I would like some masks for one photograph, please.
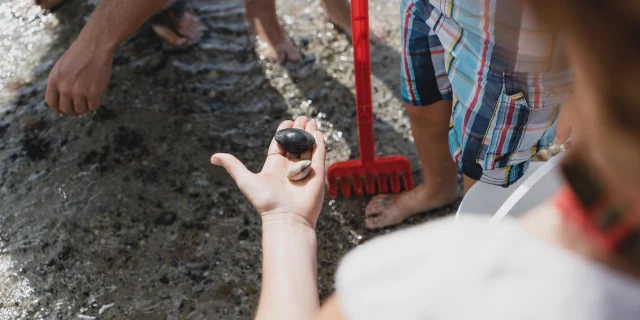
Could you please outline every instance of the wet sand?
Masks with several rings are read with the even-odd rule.
[[[193,6],[207,26],[204,38],[194,48],[179,52],[166,51],[147,26],[132,36],[117,54],[110,83],[99,112],[78,117],[60,116],[48,111],[43,101],[49,69],[75,37],[97,1],[73,0],[54,14],[44,16],[26,0],[0,2],[0,49],[5,53],[0,61],[0,319],[250,319],[259,299],[261,261],[259,217],[224,171],[209,164],[209,156],[216,152],[231,152],[255,172],[261,168],[273,131],[281,121],[305,114],[318,123],[328,141],[328,163],[357,157],[351,43],[329,23],[315,1],[278,0],[279,14],[288,34],[305,55],[303,62],[281,66],[262,61],[243,19],[242,1],[193,1]],[[404,154],[412,160],[415,178],[420,181],[420,167],[399,95],[399,14],[396,2],[371,0],[371,14],[386,30],[386,43],[372,48],[376,146],[379,155]],[[318,261],[320,294],[323,299],[333,290],[334,271],[342,255],[358,244],[395,229],[368,231],[364,226],[363,210],[368,198],[327,199],[318,226]],[[450,208],[412,218],[400,228],[451,212]]]

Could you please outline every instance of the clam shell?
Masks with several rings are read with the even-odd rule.
[[[287,177],[291,180],[296,181],[304,179],[309,174],[311,167],[311,161],[307,160],[303,160],[296,162],[289,163]]]
[[[282,147],[286,151],[293,154],[300,154],[311,149],[315,143],[315,139],[313,135],[308,132],[304,130],[293,128],[288,128],[277,131],[275,135],[275,139]]]

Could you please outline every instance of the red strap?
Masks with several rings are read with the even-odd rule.
[[[565,187],[556,197],[555,202],[556,206],[563,215],[573,221],[595,242],[598,247],[607,252],[612,252],[616,250],[621,243],[635,227],[635,223],[628,218],[628,214],[624,214],[620,217],[618,222],[605,230],[597,224],[598,219],[606,218],[603,215],[610,214],[608,210],[612,208],[613,203],[606,197],[597,201],[594,205],[589,208],[585,208],[580,202],[570,187]]]

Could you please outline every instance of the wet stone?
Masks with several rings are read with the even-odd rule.
[[[36,137],[32,137],[24,140],[23,147],[26,152],[27,157],[33,161],[42,160],[47,156],[50,151],[50,142],[40,139]]]
[[[72,252],[72,250],[71,246],[67,245],[63,245],[60,249],[57,256],[60,261],[64,261],[68,259]]]
[[[138,132],[131,130],[121,126],[118,130],[114,137],[115,151],[119,153],[126,151],[135,149],[142,145],[143,140],[141,136]]]
[[[111,109],[108,108],[104,106],[100,106],[96,111],[94,115],[94,119],[98,121],[105,121],[110,120],[116,117],[116,113]]]
[[[311,134],[304,130],[293,128],[286,128],[278,131],[275,136],[275,140],[281,145],[284,150],[290,153],[295,154],[300,154],[311,149],[315,143],[315,138]]]
[[[68,140],[65,138],[62,139],[56,142],[55,147],[57,149],[59,149],[63,147],[67,144]]]
[[[99,153],[97,151],[93,150],[86,154],[82,161],[83,164],[91,164],[96,163],[99,157]]]
[[[154,222],[156,225],[163,225],[167,226],[171,225],[177,220],[177,216],[176,213],[172,212],[165,212],[156,217],[156,218]]]
[[[246,229],[244,230],[238,234],[238,240],[243,241],[243,240],[247,240],[249,237],[249,231],[250,230]]]
[[[45,122],[41,120],[31,120],[33,121],[28,121],[24,124],[23,128],[24,132],[31,132],[38,131],[42,130],[45,126]]]

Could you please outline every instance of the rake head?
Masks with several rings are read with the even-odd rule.
[[[371,72],[368,15],[368,0],[352,0],[351,4],[353,44],[354,50],[354,70],[356,90],[356,107],[359,149],[360,153],[360,159],[336,163],[331,165],[328,170],[329,193],[335,198],[340,190],[345,197],[351,196],[352,191],[359,196],[366,194],[373,195],[377,193],[400,193],[402,189],[400,181],[401,176],[405,191],[413,188],[412,172],[410,163],[406,157],[398,155],[375,158],[373,116],[371,86]]]
[[[359,159],[346,161],[333,164],[328,168],[328,172],[329,192],[331,196],[337,197],[340,190],[343,196],[348,197],[352,195],[352,189],[356,196],[371,195],[378,193],[398,193],[402,191],[401,180],[404,185],[404,190],[411,190],[414,186],[410,161],[404,156],[395,155],[393,156],[380,157],[371,162],[365,163]]]

